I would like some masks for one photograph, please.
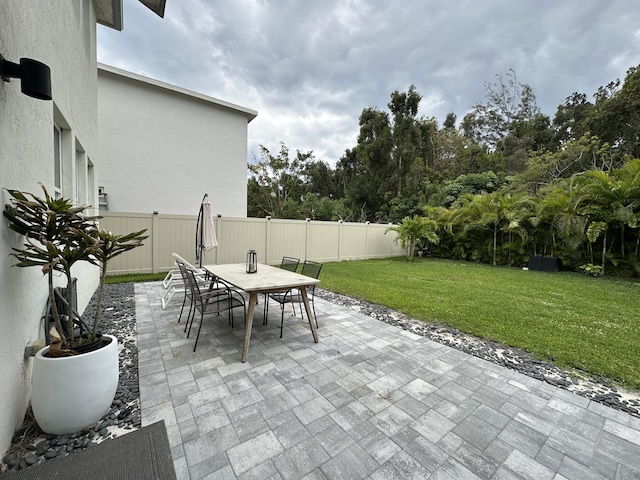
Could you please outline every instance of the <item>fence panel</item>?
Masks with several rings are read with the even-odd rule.
[[[307,255],[304,257],[310,259],[320,262],[334,262],[339,260],[340,224],[333,222],[324,222],[308,221],[307,224]]]
[[[157,247],[158,255],[154,262],[156,265],[156,271],[166,271],[175,268],[173,254],[174,252],[179,253],[187,260],[191,262],[195,262],[195,243],[197,216],[169,215],[164,215],[158,219],[157,235],[153,234],[153,240]]]
[[[217,260],[217,264],[230,263],[245,263],[247,251],[251,249],[256,251],[258,255],[258,261],[264,264],[265,260],[266,236],[266,220],[254,218],[233,218],[227,217],[222,219],[220,233],[216,232],[218,237]]]
[[[268,236],[267,254],[266,263],[272,264],[276,265],[280,263],[283,256],[288,256],[303,259],[307,258],[307,251],[306,247],[307,239],[307,222],[303,222],[296,220],[271,219],[267,220]]]
[[[366,259],[367,233],[367,225],[359,223],[343,223],[341,228],[340,247],[340,260],[355,260]]]
[[[390,256],[391,252],[391,245],[393,241],[392,232],[385,234],[385,231],[388,225],[378,224],[369,224],[367,231],[367,258],[385,258]]]
[[[257,250],[259,262],[277,265],[283,256],[290,256],[322,262],[376,258],[405,255],[405,251],[393,243],[395,233],[383,233],[389,225],[257,218],[217,217],[214,221],[219,246],[203,254],[203,264],[241,263],[245,262],[247,249]],[[101,226],[115,234],[121,234],[146,229],[149,236],[143,246],[117,257],[109,263],[108,274],[165,272],[173,268],[173,251],[195,264],[195,232],[197,217],[180,215],[133,213],[101,212],[103,216],[100,222]]]
[[[153,249],[151,233],[153,230],[153,215],[149,214],[113,213],[111,212],[100,220],[100,227],[117,235],[147,229],[147,234],[151,236],[145,241],[143,246],[132,250],[121,255],[110,261],[108,265],[108,274],[122,274],[135,272],[144,273],[153,273]]]

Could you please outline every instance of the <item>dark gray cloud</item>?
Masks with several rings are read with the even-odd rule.
[[[503,0],[319,0],[168,0],[164,19],[158,18],[135,0],[125,0],[125,29],[122,33],[98,26],[98,61],[257,110],[260,114],[249,126],[249,155],[257,154],[259,143],[276,152],[281,140],[292,150],[315,151],[316,157],[334,164],[345,151],[355,145],[358,128],[358,117],[364,107],[386,108],[392,90],[406,91],[412,83],[423,96],[420,114],[441,121],[452,111],[460,118],[478,101],[484,101],[485,85],[513,67],[520,82],[532,85],[541,110],[551,117],[567,96],[576,91],[592,95],[598,87],[623,76],[628,68],[640,63],[640,4],[635,0],[551,0],[525,1]]]

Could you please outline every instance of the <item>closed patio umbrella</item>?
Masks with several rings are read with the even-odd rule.
[[[211,210],[211,205],[208,198],[208,194],[205,194],[201,203],[196,228],[196,259],[199,263],[199,267],[202,267],[203,253],[218,246]]]

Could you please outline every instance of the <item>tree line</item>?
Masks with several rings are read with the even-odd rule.
[[[519,82],[514,71],[496,75],[494,83],[485,83],[486,101],[477,103],[459,123],[454,113],[449,113],[441,127],[435,118],[417,117],[421,96],[412,85],[406,92],[392,91],[387,112],[375,107],[364,108],[359,118],[359,133],[355,147],[347,149],[334,168],[315,158],[312,151],[291,153],[283,143],[276,154],[261,146],[261,160],[249,165],[248,216],[286,218],[403,223],[424,217],[436,223],[438,242],[429,249],[438,256],[484,261],[496,264],[520,264],[532,253],[560,257],[565,265],[603,274],[608,268],[623,272],[639,272],[640,230],[638,226],[640,192],[640,146],[640,67],[629,68],[623,82],[617,80],[599,88],[591,97],[575,92],[559,105],[553,119],[539,110],[532,87]]]

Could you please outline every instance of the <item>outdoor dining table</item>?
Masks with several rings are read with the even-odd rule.
[[[299,289],[302,298],[314,341],[318,344],[318,340],[314,318],[309,303],[306,288],[319,282],[319,280],[276,267],[263,264],[259,264],[255,273],[246,273],[245,263],[238,264],[204,265],[203,268],[213,276],[224,282],[248,293],[249,297],[248,306],[246,314],[246,324],[244,342],[241,361],[246,363],[252,328],[254,310],[259,294],[267,294],[275,292],[282,292],[294,288]]]

